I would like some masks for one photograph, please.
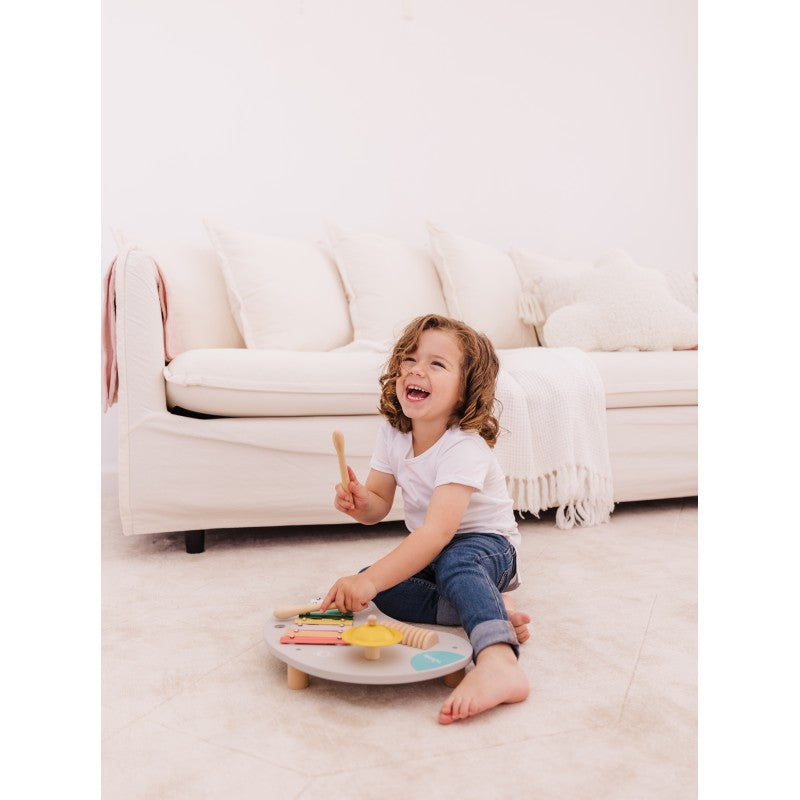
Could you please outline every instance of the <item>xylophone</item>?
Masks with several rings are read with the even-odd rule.
[[[297,615],[288,633],[280,637],[280,644],[347,645],[342,635],[345,629],[353,626],[353,617],[352,612],[340,613],[336,608],[325,612],[315,611]]]
[[[372,602],[365,611],[340,613],[336,608],[320,613],[318,605],[276,610],[264,629],[265,640],[271,653],[287,665],[287,681],[290,689],[307,688],[310,676],[343,682],[367,684],[391,684],[408,683],[442,677],[450,687],[458,684],[471,657],[472,649],[467,639],[441,629],[437,631],[406,624],[383,615]],[[358,634],[358,628],[368,626],[370,616],[375,616],[380,625],[397,633],[394,639],[397,643],[370,641]],[[377,644],[392,644],[380,647],[380,659],[376,658]]]

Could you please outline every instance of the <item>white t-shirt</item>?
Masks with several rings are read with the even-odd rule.
[[[402,492],[406,526],[411,533],[422,525],[434,490],[439,485],[455,483],[474,487],[469,504],[456,534],[477,532],[498,534],[505,537],[518,549],[521,539],[513,511],[513,503],[507,490],[504,475],[495,455],[484,439],[476,431],[464,431],[457,427],[448,429],[435,444],[419,456],[414,457],[411,433],[401,433],[384,420],[381,425],[371,463],[372,469],[393,475]]]

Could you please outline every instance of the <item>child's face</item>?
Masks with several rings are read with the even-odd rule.
[[[396,384],[396,391],[403,412],[412,422],[437,423],[446,428],[447,423],[460,401],[462,351],[458,342],[452,332],[429,328],[420,335],[416,349],[405,357],[400,366],[400,375]]]

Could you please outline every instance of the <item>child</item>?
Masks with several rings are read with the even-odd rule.
[[[401,621],[463,626],[471,640],[475,665],[443,704],[438,721],[445,724],[477,714],[499,704],[523,701],[529,692],[527,679],[518,664],[519,644],[527,639],[529,616],[508,606],[500,592],[516,587],[516,550],[520,537],[502,472],[492,450],[500,427],[492,413],[499,362],[490,340],[461,322],[433,314],[411,321],[394,347],[385,374],[381,376],[380,410],[384,417],[366,484],[361,484],[349,466],[349,486],[337,485],[334,507],[367,526],[381,521],[391,509],[397,485],[401,487],[408,536],[394,550],[360,573],[338,579],[323,599],[322,610],[333,604],[341,610],[361,611],[373,599],[380,610]]]

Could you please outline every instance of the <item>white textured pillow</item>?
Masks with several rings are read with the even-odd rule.
[[[429,252],[424,248],[375,234],[347,232],[329,223],[327,229],[329,242],[347,295],[355,339],[380,342],[397,338],[407,323],[417,317],[428,313],[447,314],[447,309],[436,269]]]
[[[515,348],[537,345],[535,333],[519,319],[517,311],[521,288],[519,276],[509,255],[491,246],[446,231],[429,222],[428,227],[434,260],[442,285],[449,314],[486,334],[497,348]]]
[[[697,315],[672,296],[665,275],[657,270],[640,267],[623,251],[615,251],[599,260],[595,268],[587,272],[576,289],[576,302],[559,308],[549,316],[543,328],[544,342],[547,347],[575,346],[587,351],[691,349],[697,345]]]
[[[243,347],[244,343],[230,310],[224,281],[213,248],[206,242],[194,242],[146,237],[120,228],[111,228],[117,247],[133,246],[143,251],[156,262],[164,278],[171,325],[184,350],[220,347],[228,348]]]
[[[511,249],[510,254],[520,274],[523,289],[519,303],[519,313],[521,321],[534,326],[540,343],[544,344],[543,327],[550,315],[563,306],[575,303],[578,298],[578,291],[584,280],[595,267],[595,262],[588,261],[560,259]],[[672,296],[697,313],[697,273],[672,271],[663,273]],[[632,260],[624,250],[617,248],[601,258],[612,258],[616,256]]]
[[[206,228],[218,258],[227,288],[231,309],[247,348],[327,351],[343,345],[352,340],[352,331],[344,291],[333,260],[319,245],[309,242],[255,234],[205,220]]]
[[[670,290],[673,296],[697,314],[698,308],[698,277],[696,272],[678,271],[670,271],[664,273]]]
[[[560,307],[575,302],[576,291],[582,277],[590,270],[594,268],[594,262],[588,261],[559,259],[544,255],[511,249],[510,254],[519,274],[523,290],[519,304],[520,318],[529,324],[534,325],[539,342],[543,343],[543,325],[547,318]]]

